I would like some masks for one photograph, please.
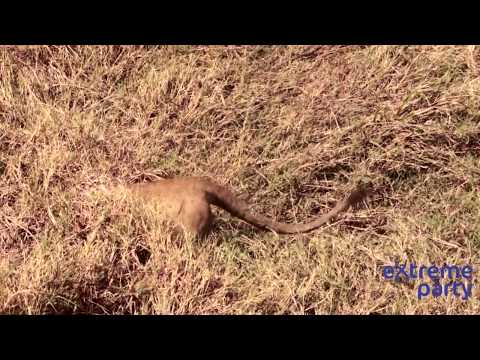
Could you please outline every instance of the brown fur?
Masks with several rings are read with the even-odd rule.
[[[318,228],[363,199],[366,195],[366,189],[362,187],[356,189],[342,201],[337,204],[331,211],[312,221],[304,224],[293,224],[281,223],[259,214],[254,214],[250,211],[251,206],[238,198],[228,189],[207,178],[197,177],[166,179],[153,182],[128,185],[127,189],[137,196],[141,196],[145,200],[152,201],[161,206],[161,210],[169,217],[182,226],[188,231],[196,235],[202,236],[206,235],[213,220],[210,205],[215,205],[227,211],[231,214],[261,229],[269,229],[281,234],[289,234],[307,232]]]

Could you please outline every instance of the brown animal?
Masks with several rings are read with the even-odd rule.
[[[199,236],[203,236],[207,234],[213,219],[210,207],[211,204],[221,208],[233,215],[261,229],[272,230],[281,234],[290,234],[307,232],[318,228],[363,199],[367,194],[366,187],[360,186],[341,201],[329,212],[310,222],[303,224],[290,224],[278,222],[259,214],[254,214],[250,211],[251,206],[234,195],[231,191],[208,178],[200,177],[189,177],[183,178],[165,179],[153,182],[128,185],[125,187],[135,196],[139,196],[146,200],[155,202],[167,216],[171,218],[178,224],[183,226],[187,231]]]

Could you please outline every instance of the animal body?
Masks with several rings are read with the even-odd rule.
[[[354,190],[327,213],[307,223],[299,224],[291,224],[279,222],[260,214],[254,214],[251,210],[251,206],[239,198],[227,188],[208,178],[202,177],[187,177],[183,178],[164,179],[148,183],[138,183],[125,186],[128,192],[147,201],[154,201],[166,215],[189,232],[202,237],[208,233],[214,217],[211,211],[210,205],[218,206],[236,217],[261,229],[274,231],[280,234],[291,234],[307,232],[318,228],[336,217],[341,213],[362,200],[367,194],[366,187],[359,187]]]

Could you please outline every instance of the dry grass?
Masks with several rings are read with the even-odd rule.
[[[372,46],[368,47],[233,46],[113,47],[36,47],[0,48],[0,313],[9,314],[27,313],[162,314],[398,314],[479,313],[480,295],[475,272],[473,297],[466,301],[448,297],[416,299],[416,283],[384,281],[381,268],[399,259],[424,264],[480,265],[480,49],[473,47]],[[203,242],[173,232],[170,225],[139,204],[112,198],[94,191],[99,185],[192,174],[211,176],[247,195],[256,210],[286,221],[301,221],[327,209],[358,179],[372,178],[377,191],[367,205],[321,231],[295,236],[282,236],[258,231],[220,211],[213,233]]]

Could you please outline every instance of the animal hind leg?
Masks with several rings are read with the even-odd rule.
[[[213,218],[210,207],[206,199],[201,198],[194,200],[190,201],[184,204],[182,211],[182,217],[181,221],[186,230],[191,233],[197,236],[202,237],[206,236],[210,228]]]

